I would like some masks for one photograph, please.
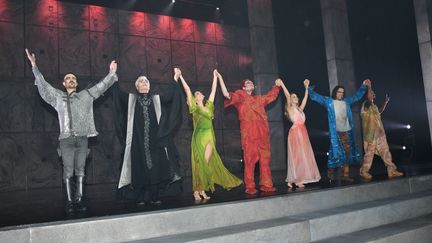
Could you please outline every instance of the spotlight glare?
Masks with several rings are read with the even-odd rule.
[[[406,150],[406,146],[402,146],[402,150]]]
[[[221,9],[218,7],[216,7],[216,10],[219,11]]]
[[[411,129],[411,125],[407,124],[409,125],[406,125],[406,127],[408,130]]]
[[[172,0],[172,3],[175,3],[175,0]]]
[[[327,152],[326,155],[329,156],[329,152]]]

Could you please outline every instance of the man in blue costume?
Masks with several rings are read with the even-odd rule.
[[[343,171],[342,181],[351,182],[354,180],[349,177],[349,166],[351,165],[360,163],[362,159],[361,151],[357,149],[355,143],[354,128],[354,124],[352,116],[351,105],[359,101],[363,97],[371,83],[369,79],[364,80],[362,85],[353,96],[345,97],[345,87],[338,85],[333,89],[331,97],[323,96],[315,92],[312,87],[309,87],[309,95],[312,100],[322,105],[327,109],[330,138],[330,146],[328,160],[328,177],[331,183],[335,178],[335,170],[340,167]]]

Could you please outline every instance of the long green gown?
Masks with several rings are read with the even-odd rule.
[[[207,108],[208,112],[201,108],[197,105],[194,98],[192,96],[191,104],[188,104],[190,113],[192,114],[194,129],[192,137],[191,148],[192,172],[192,186],[194,191],[207,191],[209,190],[214,191],[214,185],[217,184],[221,186],[225,189],[230,189],[238,186],[242,184],[242,180],[241,180],[229,172],[225,167],[216,149],[215,142],[215,136],[212,121],[214,117],[214,105],[212,101],[207,101],[205,107]],[[209,161],[205,161],[205,148],[209,142],[213,148],[213,152]]]

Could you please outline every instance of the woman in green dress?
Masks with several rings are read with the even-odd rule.
[[[217,85],[217,80],[220,75],[215,69],[213,72],[213,81],[210,96],[204,105],[204,96],[201,91],[196,91],[193,96],[190,88],[182,76],[180,69],[176,68],[175,71],[176,75],[181,81],[187,97],[187,102],[190,114],[192,114],[194,130],[193,132],[191,146],[192,178],[193,195],[196,201],[203,199],[211,199],[207,195],[205,191],[215,191],[214,185],[217,184],[221,186],[225,189],[230,189],[238,186],[242,184],[241,180],[229,172],[225,167],[216,149],[215,135],[212,121],[214,117],[214,101]]]

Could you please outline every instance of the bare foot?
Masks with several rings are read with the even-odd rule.
[[[200,194],[203,198],[207,200],[211,198],[210,197],[206,195],[205,191],[201,191]]]
[[[306,186],[304,184],[300,183],[296,184],[298,186],[296,187],[303,188]]]
[[[198,191],[194,191],[193,195],[195,200],[196,201],[200,201],[201,199],[200,195]]]
[[[291,183],[287,183],[288,188],[292,188],[293,187]]]

